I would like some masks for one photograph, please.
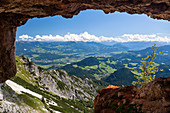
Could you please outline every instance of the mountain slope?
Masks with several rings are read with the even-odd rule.
[[[92,107],[92,102],[96,94],[96,90],[94,86],[92,81],[89,79],[82,80],[82,79],[75,76],[68,75],[65,71],[61,70],[51,70],[47,71],[42,68],[37,66],[29,59],[25,57],[16,57],[18,70],[17,75],[11,79],[13,81],[9,82],[9,81],[3,84],[1,84],[0,93],[0,108],[2,112],[6,112],[10,111],[13,112],[17,111],[20,112],[24,112],[24,113],[30,110],[32,112],[61,112],[65,113],[72,112],[72,113],[87,112],[87,113],[92,112],[93,106]],[[12,89],[14,85],[23,90],[22,91],[18,91],[15,87],[12,91],[11,87]],[[39,96],[43,98],[37,98],[34,94],[41,95]],[[32,93],[29,92],[31,91]]]
[[[125,85],[123,86],[132,85],[131,82],[136,80],[133,73],[132,73],[130,69],[124,68],[120,68],[122,69],[119,69],[113,73],[106,77],[102,78],[102,80],[116,86],[120,86]]]

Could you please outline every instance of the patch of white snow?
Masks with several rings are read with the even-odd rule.
[[[42,95],[40,95],[30,90],[23,87],[24,86],[19,85],[16,83],[10,80],[7,80],[5,83],[15,91],[16,93],[21,94],[23,93],[21,92],[24,92],[32,95],[40,99],[42,99]]]

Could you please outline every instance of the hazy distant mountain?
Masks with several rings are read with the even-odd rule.
[[[111,45],[111,46],[118,43],[119,42],[113,41],[103,41],[99,43],[106,45]]]
[[[158,47],[156,45],[156,48],[158,48],[157,52],[158,51],[163,52],[163,55],[168,56],[170,57],[170,45],[166,45]],[[151,53],[152,51],[152,47],[148,47],[148,48],[142,50],[136,51],[131,51],[131,52],[139,54],[140,53],[141,54],[145,54],[146,52]],[[153,45],[152,44],[152,46],[153,46]]]
[[[117,45],[126,47],[130,50],[140,50],[145,49],[154,45],[155,43],[157,46],[157,47],[166,45],[170,45],[170,43],[169,42],[165,42],[151,41],[136,41],[130,42],[132,41],[126,42],[120,42],[112,41],[108,42],[99,42],[105,45],[108,45],[112,46],[112,45],[117,46],[119,46]]]
[[[148,42],[144,41],[140,41],[136,42],[125,42],[114,44],[117,45],[121,45],[126,47],[130,49],[131,50],[140,50],[145,49],[154,45],[155,43],[157,47],[167,45],[169,45],[170,43],[166,42],[162,42],[154,41],[155,42],[151,41],[153,42],[149,41],[151,42],[146,41]]]

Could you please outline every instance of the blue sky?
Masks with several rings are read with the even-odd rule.
[[[132,15],[125,13],[121,13],[117,12],[108,14],[104,14],[104,12],[99,10],[87,10],[81,12],[77,15],[70,19],[66,19],[60,16],[48,17],[37,19],[39,18],[35,18],[28,20],[28,21],[25,25],[18,27],[17,33],[17,39],[19,38],[18,37],[24,35],[28,35],[32,37],[34,37],[37,35],[43,36],[44,35],[53,35],[51,36],[58,35],[63,36],[67,34],[67,33],[76,34],[87,32],[92,35],[99,36],[112,37],[121,36],[125,34],[140,34],[147,35],[161,33],[161,35],[166,36],[170,34],[170,22],[169,22],[165,20],[160,20],[152,19],[143,14],[141,15],[136,14]]]

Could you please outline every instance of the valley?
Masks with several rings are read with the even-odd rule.
[[[170,66],[170,45],[163,45],[167,43],[152,42],[137,42],[138,45],[144,45],[143,47],[149,47],[142,50],[140,50],[142,46],[136,47],[137,51],[132,51],[131,48],[134,48],[135,44],[131,42],[111,45],[105,45],[100,43],[92,42],[34,42],[24,41],[20,41],[16,43],[16,55],[23,55],[30,58],[36,64],[43,68],[48,70],[53,69],[61,69],[65,70],[68,74],[77,76],[83,79],[85,78],[89,78],[98,83],[100,80],[101,86],[108,84],[114,84],[114,82],[108,82],[107,78],[108,79],[110,75],[114,75],[115,73],[124,73],[124,76],[128,76],[132,79],[124,84],[122,84],[121,77],[120,79],[116,79],[117,81],[116,85],[126,85],[131,85],[131,82],[136,79],[130,76],[140,73],[136,73],[135,70],[140,70],[141,62],[142,58],[146,58],[147,54],[151,54],[152,50],[149,46],[153,43],[158,44],[158,52],[163,52],[163,54],[157,55],[155,66],[157,66],[160,70],[157,72],[156,77],[169,76],[170,70],[169,72]],[[132,74],[126,74],[129,70]],[[122,71],[123,68],[128,68]]]
[[[106,57],[111,56],[111,54],[119,53],[128,50],[128,48],[124,46],[120,46],[116,45],[114,46],[104,45],[99,43],[93,42],[51,42],[35,42],[23,41],[19,41],[17,42],[16,43],[16,56],[21,56],[23,55],[30,58],[38,65],[42,66],[47,69],[51,67],[60,67],[70,63],[79,61],[91,56],[101,56]]]

